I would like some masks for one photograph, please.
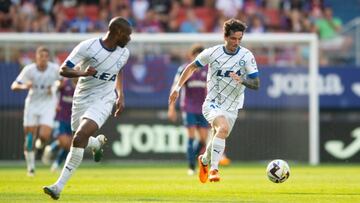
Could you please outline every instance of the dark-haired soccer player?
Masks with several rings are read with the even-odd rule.
[[[214,136],[208,144],[205,153],[198,158],[199,164],[199,179],[204,184],[208,179],[212,182],[216,182],[220,180],[218,165],[225,148],[225,140],[229,135],[234,125],[238,114],[238,110],[243,107],[244,99],[244,91],[246,87],[257,90],[260,85],[257,66],[254,56],[246,47],[239,46],[246,28],[244,23],[234,18],[224,22],[223,30],[225,43],[220,45],[214,46],[204,50],[198,55],[194,61],[187,66],[181,75],[176,86],[173,89],[169,97],[169,104],[174,103],[179,95],[179,90],[196,70],[208,65],[207,86],[207,94],[202,111],[204,116],[213,128]],[[208,170],[208,163],[211,163],[210,172]]]

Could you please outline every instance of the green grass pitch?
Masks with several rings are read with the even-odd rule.
[[[221,175],[221,182],[203,184],[198,181],[197,176],[187,176],[185,164],[166,162],[161,164],[156,162],[146,163],[121,163],[113,164],[109,162],[98,164],[87,162],[82,164],[65,188],[60,197],[59,202],[175,202],[312,202],[360,202],[360,165],[323,165],[315,167],[290,163],[291,174],[289,179],[285,183],[277,184],[270,182],[265,175],[266,163],[246,164],[234,164],[220,169]],[[26,203],[39,202],[54,202],[42,190],[42,186],[51,184],[57,179],[58,173],[50,173],[49,169],[43,166],[38,167],[35,178],[26,177],[24,165],[5,165],[0,163],[0,202],[22,202]]]

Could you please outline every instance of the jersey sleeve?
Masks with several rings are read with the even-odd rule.
[[[77,64],[86,59],[89,58],[87,51],[86,52],[88,45],[87,47],[87,43],[83,42],[81,42],[74,48],[70,54],[66,59],[64,62],[64,63],[67,67],[72,68],[76,66]]]
[[[212,52],[213,48],[209,48],[204,50],[196,57],[195,61],[194,61],[197,67],[201,68],[205,67],[209,62],[210,64],[210,56]]]
[[[251,52],[247,55],[245,63],[245,67],[247,74],[248,77],[253,79],[254,78],[258,77],[258,75],[259,75],[257,66],[256,61],[254,56]]]
[[[15,81],[21,84],[27,83],[27,82],[31,80],[31,73],[30,66],[25,66],[17,77]]]

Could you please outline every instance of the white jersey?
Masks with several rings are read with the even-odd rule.
[[[82,105],[103,97],[109,97],[116,98],[115,85],[116,76],[124,65],[125,65],[129,57],[129,49],[118,47],[114,50],[110,50],[104,47],[100,38],[94,38],[82,42],[78,44],[64,62],[67,66],[71,68],[78,64],[81,70],[85,70],[89,66],[94,67],[97,72],[94,76],[80,77],[76,86],[73,99],[73,105]]]
[[[56,96],[54,92],[54,85],[57,80],[61,79],[61,76],[59,74],[59,66],[54,63],[48,62],[47,67],[44,71],[40,71],[35,63],[30,64],[25,66],[21,72],[16,79],[16,82],[24,84],[30,82],[32,83],[32,87],[29,91],[25,101],[25,108],[32,108],[33,111],[43,111],[48,108],[56,108]],[[51,88],[51,95],[49,92],[49,88]]]
[[[196,57],[195,62],[197,66],[202,67],[208,64],[207,85],[207,96],[205,100],[207,102],[214,102],[222,109],[228,111],[235,111],[243,107],[245,86],[237,83],[231,78],[229,73],[234,72],[246,80],[247,77],[254,78],[258,76],[258,71],[254,55],[246,48],[239,46],[235,53],[228,53],[225,49],[224,45],[218,45],[204,50]]]

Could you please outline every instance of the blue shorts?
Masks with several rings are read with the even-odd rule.
[[[70,122],[60,121],[56,121],[55,124],[54,132],[53,133],[53,137],[56,138],[60,135],[63,135],[72,136],[72,133],[71,126]]]
[[[191,113],[183,112],[182,114],[183,118],[183,122],[186,127],[191,127],[193,126],[207,128],[209,127],[209,124],[202,114]]]

